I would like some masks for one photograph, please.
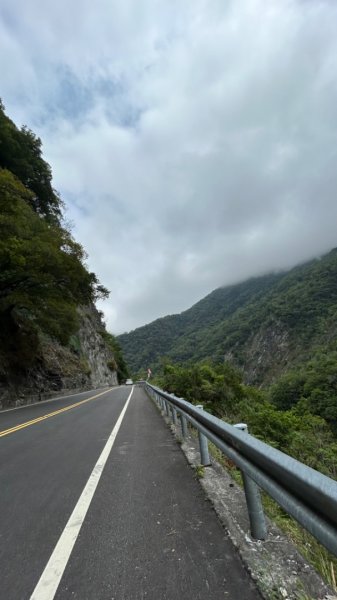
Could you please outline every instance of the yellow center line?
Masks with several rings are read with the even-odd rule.
[[[78,402],[58,410],[52,412],[18,425],[10,428],[6,430],[0,431],[0,437],[8,435],[14,432],[27,427],[44,420],[62,413],[72,409],[90,401],[99,397],[111,391],[113,388],[104,391],[91,397]]]

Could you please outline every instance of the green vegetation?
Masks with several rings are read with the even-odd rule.
[[[312,358],[314,348],[322,347],[328,352],[337,350],[332,344],[337,332],[337,249],[321,258],[311,261],[288,272],[263,276],[235,285],[217,289],[184,313],[165,317],[118,338],[130,367],[135,370],[151,366],[153,373],[160,371],[163,357],[175,362],[197,361],[208,359],[221,364],[226,360],[242,370],[246,381],[265,387],[275,380],[289,368]]]
[[[123,334],[118,337],[128,363],[133,370],[137,371],[151,366],[153,372],[160,367],[161,359],[165,356],[174,361],[199,360],[206,358],[212,358],[221,353],[218,342],[213,339],[213,333],[221,323],[232,318],[240,307],[248,305],[252,299],[262,298],[272,285],[279,279],[279,275],[269,275],[262,278],[252,279],[245,283],[217,289],[190,309],[178,315],[172,315],[159,319],[128,334]]]
[[[161,377],[156,382],[163,388],[195,404],[201,403],[207,411],[230,423],[247,421],[250,433],[269,444],[333,478],[337,478],[337,440],[329,423],[313,410],[303,410],[303,402],[287,410],[280,409],[272,402],[276,387],[271,394],[243,384],[240,373],[227,364],[221,365],[202,362],[202,363],[184,366],[180,365],[166,364]]]
[[[31,193],[27,195],[26,200],[33,210],[38,214],[44,217],[48,222],[59,223],[62,216],[62,203],[58,195],[52,186],[52,175],[50,166],[42,159],[42,145],[41,141],[31,130],[26,127],[18,129],[14,123],[5,115],[3,104],[0,99],[0,166],[14,174]]]
[[[85,263],[86,255],[82,246],[76,242],[62,220],[62,202],[52,186],[51,167],[42,159],[41,142],[27,127],[19,129],[5,114],[3,105],[0,101],[0,354],[2,374],[24,372],[39,360],[42,336],[46,335],[69,347],[76,355],[80,356],[79,338],[75,335],[79,327],[77,306],[93,304],[97,299],[107,297],[109,292],[98,280],[95,274],[88,271]],[[112,335],[108,342],[118,356],[119,373],[123,374],[126,368],[118,343]]]
[[[202,465],[196,465],[195,468],[195,472],[196,478],[201,479],[204,477],[205,473],[205,467]]]
[[[117,370],[117,375],[119,384],[126,380],[130,376],[128,368],[126,363],[123,357],[122,351],[120,345],[115,336],[109,333],[104,330],[100,332],[107,345],[111,350],[115,358],[114,365],[108,365],[109,368],[113,370]]]
[[[304,398],[292,402],[291,406],[280,408],[274,404],[275,399],[284,401],[288,396],[282,381],[268,392],[259,390],[242,382],[241,374],[228,365],[211,364],[209,361],[190,365],[175,365],[166,363],[161,376],[157,378],[156,384],[195,404],[202,403],[207,410],[229,423],[246,422],[251,433],[263,441],[333,478],[337,479],[337,441],[334,429],[328,421],[315,413],[315,403],[306,402]],[[337,569],[337,559],[329,554],[319,543],[269,497],[263,493],[263,502],[267,513],[276,523],[293,541],[304,555],[331,585],[336,589],[335,573]],[[315,367],[323,368],[322,376],[319,380],[320,384],[326,380],[325,362],[330,370],[330,362],[322,360],[312,361],[313,375],[303,383],[306,366],[300,372],[301,390],[305,389],[308,398],[314,398],[319,370],[315,371]],[[239,471],[231,460],[227,459],[214,445],[210,443],[210,451],[223,466],[229,470],[236,481],[241,483],[241,476]],[[286,384],[290,385],[296,372],[285,378]],[[297,392],[293,391],[293,401],[297,398]],[[321,408],[320,403],[316,408],[316,412]]]
[[[331,345],[326,348],[316,348],[313,352],[312,358],[306,362],[298,365],[296,369],[291,369],[279,379],[275,385],[271,387],[270,396],[273,403],[280,409],[288,409],[293,407],[295,412],[302,414],[313,413],[322,417],[332,426],[335,432],[337,432],[337,351],[332,349],[333,345]]]

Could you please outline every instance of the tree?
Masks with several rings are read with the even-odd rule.
[[[0,104],[0,167],[10,170],[15,175],[16,175],[23,185],[33,193],[26,196],[25,201],[28,202],[35,212],[47,219],[50,223],[59,224],[62,216],[62,201],[52,186],[52,174],[50,166],[42,157],[42,142],[26,125],[19,130],[15,125],[5,114],[3,104]]]
[[[85,254],[82,246],[73,240],[69,232],[58,225],[49,223],[33,211],[30,200],[33,194],[8,170],[0,169],[0,317],[2,345],[8,348],[9,340],[14,340],[20,348],[20,341],[27,337],[32,340],[32,356],[38,351],[37,332],[41,329],[64,344],[68,341],[70,335],[75,332],[78,326],[76,307],[81,304],[89,304],[102,295],[106,296],[108,292],[98,281],[94,273],[89,273],[84,264]]]

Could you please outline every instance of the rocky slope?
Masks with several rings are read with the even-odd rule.
[[[0,408],[20,405],[40,400],[70,391],[75,391],[117,385],[117,366],[114,355],[102,335],[104,328],[99,312],[92,306],[78,308],[80,320],[80,327],[77,333],[70,338],[70,343],[65,346],[45,335],[41,334],[39,355],[37,359],[29,369],[15,371],[6,369],[2,366],[0,373]]]

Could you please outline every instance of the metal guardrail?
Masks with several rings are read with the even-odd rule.
[[[242,472],[252,535],[255,539],[265,539],[267,534],[263,510],[259,492],[259,487],[270,496],[289,514],[293,517],[333,554],[337,556],[337,482],[291,457],[248,434],[246,424],[231,425],[203,410],[201,406],[195,406],[144,381],[145,389],[176,425],[179,419],[183,438],[187,436],[187,420],[198,430],[199,435],[201,464],[206,466],[210,464],[207,439],[213,443],[229,458],[233,461]]]

